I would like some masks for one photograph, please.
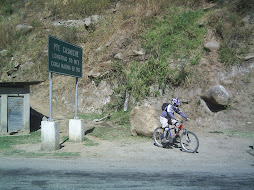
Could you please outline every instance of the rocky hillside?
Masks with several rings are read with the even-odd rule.
[[[224,1],[218,0],[193,0],[185,1],[161,0],[157,1],[133,0],[102,0],[98,1],[84,0],[69,0],[59,1],[39,0],[13,1],[1,0],[0,35],[0,82],[11,81],[42,81],[39,85],[32,86],[31,97],[32,107],[43,114],[48,115],[48,34],[82,47],[83,51],[83,77],[79,81],[79,114],[102,113],[123,110],[125,102],[129,111],[135,106],[149,104],[155,108],[159,116],[161,104],[168,101],[173,97],[178,97],[184,102],[182,108],[189,117],[200,127],[226,128],[241,128],[248,130],[254,129],[254,89],[253,69],[254,65],[254,5],[253,1],[243,0]],[[75,78],[53,74],[53,104],[55,114],[69,116],[74,112],[74,90]],[[214,97],[207,98],[208,90],[217,84],[221,85],[228,95],[226,104],[214,101]]]

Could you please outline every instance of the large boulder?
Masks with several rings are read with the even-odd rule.
[[[141,135],[149,137],[151,137],[153,134],[154,129],[159,126],[159,123],[157,119],[158,115],[155,110],[151,105],[143,105],[145,106],[136,107],[131,111],[130,116],[131,132],[133,136]]]
[[[222,85],[218,84],[216,85],[215,85],[208,90],[202,97],[204,100],[215,104],[224,106],[228,105],[229,101],[229,93],[227,91]]]

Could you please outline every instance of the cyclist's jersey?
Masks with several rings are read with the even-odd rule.
[[[169,104],[166,109],[162,111],[161,116],[162,117],[164,117],[168,119],[176,119],[174,115],[174,113],[177,113],[181,116],[185,118],[187,118],[187,117],[178,107],[174,106],[173,106]]]

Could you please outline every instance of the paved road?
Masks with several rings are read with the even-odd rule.
[[[125,162],[114,160],[80,160],[66,160],[30,159],[0,158],[0,189],[34,189],[85,189],[128,189],[132,190],[163,189],[228,189],[254,189],[254,167],[244,168],[241,170],[227,167],[213,168],[211,166],[205,167],[205,163],[201,163],[199,168],[181,165],[175,166],[168,164],[155,163],[148,165],[141,162],[137,163]]]

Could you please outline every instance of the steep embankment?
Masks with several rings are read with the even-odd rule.
[[[45,81],[40,84],[32,87],[31,94],[32,107],[43,114],[48,115],[48,79],[47,64],[48,35],[52,35],[83,47],[84,56],[83,77],[79,82],[79,113],[85,113],[98,112],[122,109],[126,93],[130,93],[129,109],[138,104],[150,103],[159,111],[162,102],[168,101],[171,97],[176,96],[187,101],[182,108],[199,126],[218,128],[238,127],[247,125],[244,129],[253,128],[254,119],[253,108],[254,95],[253,88],[253,38],[254,18],[253,3],[235,0],[230,3],[223,3],[215,1],[190,1],[181,3],[172,1],[99,1],[97,5],[91,1],[86,1],[86,3],[66,1],[42,1],[38,0],[7,4],[11,7],[1,8],[1,57],[0,74],[1,81]],[[53,106],[56,117],[63,116],[68,116],[74,112],[74,78],[54,74],[53,83]],[[215,84],[222,84],[230,95],[230,102],[223,110],[217,111],[210,109],[201,97],[207,90]]]

